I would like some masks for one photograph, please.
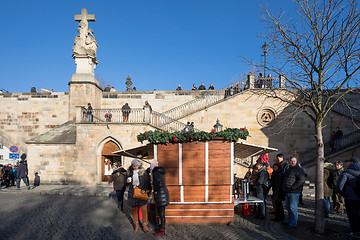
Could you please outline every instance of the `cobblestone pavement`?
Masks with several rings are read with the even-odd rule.
[[[115,196],[109,197],[112,188],[106,187],[92,191],[92,196],[85,196],[87,188],[69,187],[60,190],[56,187],[47,186],[29,191],[25,190],[18,191],[12,189],[0,190],[0,239],[9,239],[13,240],[22,239],[142,239],[157,239],[150,233],[145,233],[141,231],[136,235],[132,234],[133,229],[129,207],[125,206],[124,214],[119,211],[114,200]],[[345,232],[349,230],[346,215],[331,214],[327,220],[328,235],[317,238],[313,233],[314,221],[314,214],[313,210],[314,198],[304,198],[305,206],[299,207],[299,226],[296,230],[286,228],[280,223],[276,223],[269,220],[259,220],[251,216],[244,217],[239,214],[240,209],[235,210],[236,214],[234,224],[228,225],[168,225],[166,231],[166,236],[158,239],[285,239],[346,239]],[[76,190],[80,196],[73,196]],[[274,217],[268,214],[268,219]],[[80,194],[82,189],[84,194]]]

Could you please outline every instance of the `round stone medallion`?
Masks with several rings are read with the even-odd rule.
[[[264,108],[260,110],[257,115],[257,119],[258,123],[262,126],[268,126],[272,125],[275,121],[275,115],[276,117],[275,111],[269,108]]]

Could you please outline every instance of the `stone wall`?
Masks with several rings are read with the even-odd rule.
[[[62,93],[55,92],[51,93],[0,93],[0,104],[1,108],[0,115],[0,142],[8,147],[8,145],[16,145],[20,148],[20,152],[26,152],[27,150],[26,141],[55,127],[68,121],[68,113],[69,97],[68,93]]]

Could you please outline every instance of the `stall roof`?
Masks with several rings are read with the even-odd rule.
[[[234,157],[240,159],[244,159],[250,157],[268,153],[279,150],[275,148],[274,148],[257,145],[241,142],[236,142],[234,145]],[[136,157],[143,156],[146,152],[146,156],[140,158],[149,159],[153,159],[154,157],[154,150],[153,145],[155,144],[145,144],[147,145],[143,145],[136,147],[126,149],[117,151],[112,153],[114,154],[127,157]]]
[[[147,145],[143,145],[136,147],[130,148],[113,152],[113,154],[132,158],[141,156],[141,158],[148,159],[153,159],[154,157],[154,150],[153,145],[155,144],[145,144]],[[145,154],[146,156],[143,155]]]

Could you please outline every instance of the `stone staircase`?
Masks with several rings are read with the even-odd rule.
[[[332,145],[331,141],[326,142],[324,145],[324,154],[325,158],[330,158],[340,154],[357,147],[360,146],[360,130],[356,130],[343,136],[341,140],[340,139],[340,144],[341,148],[335,150],[337,151],[332,151],[331,145]],[[342,103],[338,102],[333,107],[332,111],[349,118],[354,122],[360,122],[360,110],[351,106],[344,106]],[[317,147],[314,147],[303,152],[299,154],[299,160],[303,167],[308,167],[312,165],[315,164],[317,156]]]
[[[246,83],[246,79],[238,81],[218,90],[199,90],[203,92],[202,97],[194,99],[190,101],[171,109],[164,112],[162,114],[174,120],[178,120],[197,112],[219,103],[237,95],[242,93]],[[240,89],[239,91],[235,91],[235,85],[239,85]],[[167,122],[163,123],[167,125]]]

